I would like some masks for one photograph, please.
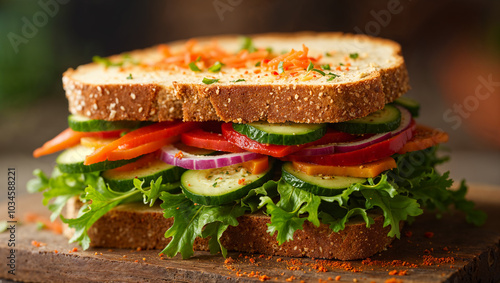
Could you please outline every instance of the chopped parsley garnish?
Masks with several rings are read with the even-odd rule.
[[[269,54],[273,53],[273,49],[271,47],[267,47],[265,50],[269,53],[271,53]]]
[[[219,79],[215,79],[203,78],[202,82],[205,84],[207,84],[207,85],[215,83],[219,81]]]
[[[323,76],[325,76],[325,72],[322,71],[318,69],[313,69],[311,70],[317,72]]]
[[[278,65],[278,73],[281,74],[284,72],[283,63],[285,62],[281,61],[280,62]]]
[[[328,78],[330,79],[327,79],[327,81],[331,81],[337,77],[340,76],[333,73],[331,73],[331,72],[327,74],[332,77]]]
[[[216,187],[217,186],[217,182],[216,182],[211,186]]]
[[[331,70],[331,68],[329,64],[323,64],[325,65],[321,65],[321,68],[325,70]]]
[[[201,72],[201,71],[197,65],[195,64],[201,60],[201,56],[198,56],[196,60],[194,62],[190,62],[188,65],[191,70],[195,72]]]
[[[122,61],[117,62],[113,62],[108,58],[97,56],[93,56],[92,61],[93,59],[93,62],[104,65],[106,68],[111,66],[120,67],[124,65],[124,63],[129,62],[135,65],[138,65],[139,63],[138,61],[133,59],[130,55],[131,54],[124,54],[122,57]]]
[[[331,57],[332,56],[329,52],[325,52],[325,56],[327,57]]]
[[[359,54],[357,53],[352,53],[348,56],[352,59],[357,59],[359,56]]]
[[[255,65],[255,67],[260,67],[261,66],[261,62],[259,60]]]
[[[313,69],[314,67],[313,63],[310,61],[308,66],[306,70],[307,71],[309,71]]]
[[[126,79],[130,79],[129,80],[133,79],[132,75],[130,72],[129,77],[128,75]]]
[[[344,66],[344,64],[343,63],[339,63],[340,66]]]
[[[93,62],[104,65],[105,67],[116,66],[122,66],[123,64],[123,62],[113,62],[108,58],[97,56],[93,56],[92,61],[93,59]]]
[[[242,37],[243,41],[243,42],[241,50],[248,50],[249,54],[250,53],[257,51],[257,49],[253,44],[252,39],[249,37]]]
[[[208,69],[211,72],[219,72],[221,70],[222,66],[226,65],[224,64],[219,61],[218,61]]]
[[[242,82],[246,80],[244,79],[239,79],[235,80],[229,82],[237,83],[238,82]]]

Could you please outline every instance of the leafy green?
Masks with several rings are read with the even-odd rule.
[[[244,214],[246,209],[237,203],[226,205],[218,206],[196,205],[183,194],[171,194],[167,192],[163,192],[160,197],[163,202],[160,207],[164,210],[164,218],[174,217],[174,224],[166,231],[165,236],[167,238],[173,237],[162,253],[170,257],[174,256],[179,252],[184,259],[192,256],[194,240],[198,237],[210,237],[209,246],[212,253],[221,250],[223,255],[226,256],[226,249],[220,244],[220,237],[229,225],[234,226],[238,225],[236,218]]]
[[[277,231],[277,239],[280,244],[293,239],[293,234],[296,230],[301,229],[303,224],[306,219],[313,223],[314,225],[319,226],[318,209],[321,202],[320,197],[300,189],[294,187],[290,185],[283,180],[278,181],[278,192],[280,196],[280,200],[275,205],[271,198],[267,196],[261,197],[260,207],[266,207],[268,213],[271,217],[271,222],[267,224],[268,226],[268,232],[273,236]],[[301,217],[299,216],[307,214],[307,218]]]
[[[172,194],[167,192],[163,193],[160,198],[163,202],[160,207],[164,210],[164,218],[174,217],[174,223],[171,227],[165,234],[166,238],[173,237],[162,253],[170,257],[172,257],[181,252],[182,258],[188,258],[193,255],[193,245],[196,237],[210,237],[209,246],[211,253],[215,253],[221,251],[224,258],[227,252],[221,243],[220,239],[224,231],[230,226],[238,226],[237,218],[245,213],[249,211],[253,212],[257,210],[260,196],[270,196],[272,197],[277,195],[276,187],[278,182],[270,180],[259,187],[250,190],[248,194],[240,200],[233,203],[219,206],[211,206],[196,204],[182,194]]]
[[[75,232],[69,242],[73,242],[77,241],[84,249],[88,249],[90,243],[90,239],[87,233],[88,230],[96,221],[113,208],[119,204],[139,193],[140,191],[134,188],[125,192],[117,192],[110,189],[104,182],[102,178],[97,183],[96,187],[95,187],[89,185],[85,190],[85,194],[81,199],[84,204],[78,214],[77,218],[73,219],[67,219],[61,216],[62,221],[68,224],[70,228],[74,228]]]
[[[354,183],[348,188],[333,196],[318,196],[312,193],[294,187],[282,180],[278,183],[278,191],[281,196],[276,205],[270,197],[261,197],[261,207],[267,207],[267,212],[271,217],[271,221],[268,225],[268,232],[272,235],[276,233],[279,244],[292,239],[295,231],[301,229],[305,220],[307,220],[319,227],[319,218],[325,223],[330,225],[331,229],[337,232],[345,228],[345,224],[351,217],[358,215],[362,217],[368,226],[373,224],[373,220],[367,213],[377,207],[382,210],[384,217],[384,226],[392,225],[388,236],[400,236],[399,222],[405,220],[410,216],[415,216],[423,213],[417,201],[404,195],[400,195],[392,184],[387,181],[387,176],[383,175],[377,183],[370,179],[367,184]]]
[[[49,210],[52,211],[51,220],[54,221],[60,214],[66,203],[71,197],[83,194],[85,189],[88,185],[95,186],[101,177],[95,173],[73,174],[63,173],[56,167],[53,171],[52,175],[50,179],[40,170],[36,169],[33,173],[35,178],[29,181],[27,185],[28,192],[43,192],[43,204],[48,206]]]
[[[387,174],[398,187],[400,190],[409,194],[419,202],[423,206],[430,210],[436,211],[438,218],[443,213],[449,211],[450,206],[454,206],[456,209],[465,213],[467,222],[477,225],[483,225],[487,217],[485,213],[474,208],[474,203],[465,199],[467,188],[465,181],[462,181],[458,190],[449,189],[454,182],[449,177],[449,172],[440,175],[434,168],[435,165],[443,163],[449,159],[447,156],[441,158],[437,154],[438,147],[432,147],[427,149],[393,156],[396,160],[398,166]]]
[[[172,192],[180,188],[180,182],[166,184],[162,184],[162,175],[156,181],[152,180],[148,190],[143,189],[143,185],[145,181],[143,179],[142,181],[137,178],[134,179],[133,182],[135,189],[141,191],[143,195],[143,200],[144,204],[149,204],[151,208],[155,202],[160,196],[161,192],[166,191]]]

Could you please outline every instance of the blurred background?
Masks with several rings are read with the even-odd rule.
[[[169,41],[205,35],[277,32],[291,32],[304,30],[361,33],[393,39],[401,44],[410,76],[412,90],[407,94],[422,103],[420,122],[445,130],[452,137],[446,147],[451,151],[453,159],[440,170],[450,170],[457,181],[465,177],[469,182],[500,185],[500,1],[473,0],[451,1],[384,0],[380,1],[271,1],[267,0],[143,1],[110,0],[106,1],[46,0],[33,1],[15,0],[0,0],[0,157],[2,184],[6,183],[7,168],[16,167],[18,181],[18,193],[22,192],[34,168],[41,168],[48,172],[53,168],[56,155],[33,159],[31,155],[32,151],[67,127],[67,105],[60,77],[65,70],[91,61],[94,55],[105,56]]]

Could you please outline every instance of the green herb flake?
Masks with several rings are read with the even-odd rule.
[[[322,71],[318,69],[313,69],[311,70],[317,72],[323,76],[325,76],[325,72]]]
[[[212,186],[215,188],[217,186],[217,182],[215,182]]]
[[[273,52],[273,49],[271,47],[267,47],[265,50],[270,54],[274,53]]]
[[[92,60],[93,60],[94,63],[96,63],[104,65],[106,68],[112,66],[122,66],[123,64],[123,62],[113,62],[108,58],[97,56],[93,56]]]
[[[255,67],[260,67],[261,66],[261,62],[259,60],[255,65]]]
[[[344,64],[343,63],[339,63],[340,66],[344,66]]]
[[[204,77],[202,81],[205,84],[209,85],[215,83],[219,81],[219,79],[211,79]]]
[[[325,70],[331,70],[331,68],[329,64],[323,64],[325,65],[321,65],[321,68]]]
[[[241,49],[242,50],[248,50],[249,54],[250,53],[257,51],[257,48],[254,46],[251,38],[244,36],[246,37],[242,37],[243,43]]]
[[[191,71],[197,72],[201,72],[201,71],[197,65],[196,64],[195,62],[190,62],[188,65]]]
[[[353,53],[349,54],[349,57],[352,59],[356,59],[360,56],[359,55],[358,53]]]
[[[331,57],[332,56],[331,53],[327,52],[325,52],[325,56],[327,57]]]
[[[281,61],[280,62],[278,65],[278,73],[280,74],[284,73],[283,63],[285,62]]]
[[[244,79],[236,79],[238,80],[229,81],[235,83],[239,82],[243,82],[246,80]]]
[[[129,77],[128,75],[126,79],[132,80],[133,78],[131,73],[130,72]]]
[[[327,80],[327,81],[331,81],[339,76],[340,75],[335,74],[330,72],[329,74],[328,72],[328,76],[332,76],[328,79]]]
[[[314,66],[312,62],[310,61],[308,66],[306,70],[307,71],[309,72],[310,71],[314,68]]]
[[[211,72],[219,72],[221,70],[222,66],[226,65],[218,61],[208,69]]]

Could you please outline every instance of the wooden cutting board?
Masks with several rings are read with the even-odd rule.
[[[225,261],[224,257],[197,251],[192,259],[183,260],[179,257],[161,259],[157,251],[91,249],[83,252],[79,246],[67,243],[67,239],[60,235],[44,230],[38,231],[35,224],[17,224],[15,234],[16,247],[15,256],[15,275],[9,274],[8,259],[11,253],[8,243],[10,232],[0,233],[0,277],[18,281],[69,281],[73,282],[106,281],[134,282],[145,281],[215,282],[225,281],[252,282],[262,280],[271,281],[318,282],[338,279],[345,282],[385,282],[389,280],[408,282],[441,282],[445,281],[458,282],[467,281],[500,282],[500,188],[482,185],[471,185],[468,198],[476,202],[477,206],[488,213],[489,217],[485,225],[478,228],[465,223],[463,215],[457,213],[438,219],[432,214],[423,214],[412,225],[408,225],[404,228],[401,239],[394,241],[391,248],[365,261],[343,261],[286,258],[234,253],[229,253],[231,260]],[[28,212],[47,213],[46,209],[41,206],[40,195],[31,195],[16,199],[17,215],[22,220],[22,215]],[[32,246],[32,240],[46,244],[39,247]],[[7,212],[6,203],[0,206],[0,211]]]

